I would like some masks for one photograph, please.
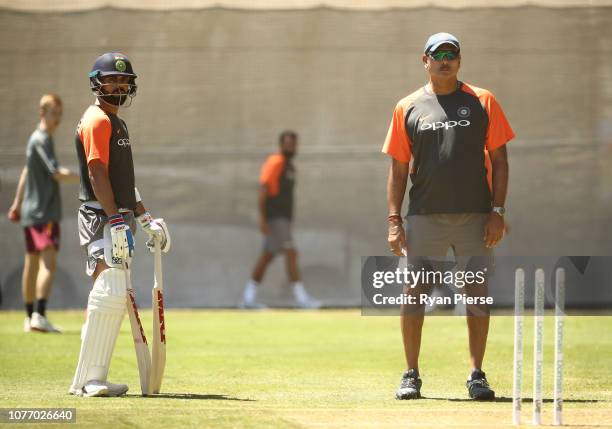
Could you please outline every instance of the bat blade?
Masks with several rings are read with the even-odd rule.
[[[135,298],[135,294],[133,289],[128,289],[128,295],[127,306],[130,323],[135,349],[137,360],[142,396],[150,394],[151,357],[148,346],[146,337],[140,320]]]
[[[161,251],[159,241],[155,240],[155,282],[152,294],[153,326],[152,361],[152,365],[150,386],[152,393],[159,393],[160,391],[166,363],[166,343],[165,326],[162,271],[161,258]]]
[[[160,390],[166,362],[166,349],[165,326],[164,314],[163,291],[157,288],[153,288],[153,312],[154,310],[153,325],[152,363],[151,380],[151,389],[153,393],[159,393]]]

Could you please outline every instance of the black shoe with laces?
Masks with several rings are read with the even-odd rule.
[[[474,369],[471,374],[470,379],[467,380],[466,384],[469,394],[470,398],[477,400],[481,400],[485,401],[494,399],[495,395],[494,391],[490,388],[485,376],[484,372],[478,369]]]
[[[403,374],[400,386],[396,392],[396,399],[401,400],[416,399],[421,397],[420,390],[422,385],[422,381],[419,376],[418,370],[414,369],[409,369]]]

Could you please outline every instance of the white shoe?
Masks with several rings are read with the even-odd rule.
[[[245,309],[267,309],[268,307],[264,304],[254,301],[247,302],[243,301],[240,306],[240,308]]]
[[[108,396],[111,397],[116,397],[125,395],[129,389],[127,385],[125,384],[117,384],[106,381],[105,384],[107,385],[108,389]]]
[[[246,309],[263,309],[267,308],[265,305],[257,302],[256,299],[258,285],[259,284],[252,280],[249,280],[246,285],[243,295],[243,300],[240,307]]]
[[[108,396],[109,391],[107,386],[96,381],[92,381],[87,383],[84,387],[80,389],[70,388],[69,393],[77,396],[88,397],[101,397]]]
[[[128,386],[124,384],[116,384],[106,381],[104,382],[96,380],[91,380],[81,389],[70,388],[69,393],[77,396],[90,397],[115,397],[124,395],[128,390]]]
[[[321,302],[311,297],[306,291],[301,283],[296,283],[293,287],[293,291],[297,306],[300,308],[309,309],[317,309],[321,307]]]
[[[23,326],[24,332],[30,332],[32,331],[31,324],[31,319],[28,317],[26,317],[24,321],[24,325]]]
[[[31,330],[42,332],[61,333],[61,330],[57,328],[45,317],[36,312],[32,313],[31,323],[30,321]]]

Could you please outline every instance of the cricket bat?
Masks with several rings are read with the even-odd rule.
[[[154,285],[152,293],[153,327],[152,358],[152,365],[150,377],[150,384],[149,388],[152,393],[159,393],[160,391],[166,360],[166,344],[163,294],[163,284],[162,263],[160,242],[157,238],[154,242]]]
[[[149,350],[146,337],[140,320],[135,298],[135,293],[133,289],[129,288],[128,291],[127,306],[130,323],[135,349],[137,360],[142,395],[144,396],[150,393],[151,356]]]

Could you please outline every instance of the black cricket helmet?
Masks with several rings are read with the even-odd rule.
[[[110,52],[102,55],[97,58],[89,74],[90,84],[91,89],[97,97],[110,104],[117,105],[123,105],[129,96],[131,105],[132,98],[136,95],[137,86],[135,80],[137,76],[134,72],[130,60],[123,54],[115,52]],[[102,91],[102,86],[111,84],[105,84],[101,82],[100,78],[104,76],[111,76],[109,75],[130,76],[127,92],[121,92],[118,94],[107,94]]]

